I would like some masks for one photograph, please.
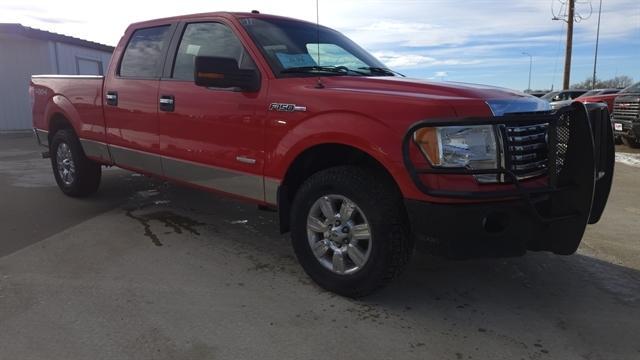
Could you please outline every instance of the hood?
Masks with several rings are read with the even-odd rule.
[[[522,112],[545,111],[550,110],[549,103],[534,96],[505,88],[483,85],[453,82],[437,82],[401,77],[328,77],[322,79],[325,87],[343,91],[351,91],[361,93],[385,94],[391,96],[395,96],[435,100],[448,101],[453,104],[460,101],[478,100],[486,103],[496,117],[507,113]]]

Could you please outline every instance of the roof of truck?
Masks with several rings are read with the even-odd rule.
[[[245,18],[249,17],[251,18],[274,19],[279,19],[303,22],[312,24],[316,24],[307,21],[288,17],[250,12],[209,12],[207,13],[201,13],[181,15],[170,17],[155,19],[134,23],[133,23],[128,27],[138,27],[151,25],[155,25],[159,23],[164,23],[172,21],[186,20],[200,18],[212,17],[235,18]]]

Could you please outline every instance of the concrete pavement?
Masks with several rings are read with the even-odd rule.
[[[601,222],[589,228],[578,254],[567,257],[532,252],[523,258],[463,261],[446,261],[418,251],[405,275],[379,293],[357,302],[325,292],[310,281],[296,262],[288,238],[277,233],[277,214],[257,211],[256,207],[194,190],[154,181],[119,170],[108,170],[98,197],[86,200],[64,198],[55,187],[46,160],[39,160],[30,139],[0,139],[0,209],[0,331],[0,359],[315,359],[319,358],[396,359],[640,359],[640,257],[640,213],[639,168],[618,164],[611,201]],[[31,181],[39,186],[25,187]]]

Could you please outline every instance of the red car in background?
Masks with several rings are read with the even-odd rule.
[[[613,105],[614,101],[618,94],[622,89],[596,89],[589,91],[574,100],[584,103],[606,103],[610,114],[613,112]]]

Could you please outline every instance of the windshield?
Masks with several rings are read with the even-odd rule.
[[[619,93],[640,93],[640,82],[626,88]]]
[[[386,68],[382,63],[339,32],[323,27],[319,27],[313,24],[283,19],[269,19],[243,18],[240,22],[258,46],[277,77],[332,75],[383,76],[394,76],[394,72]]]

